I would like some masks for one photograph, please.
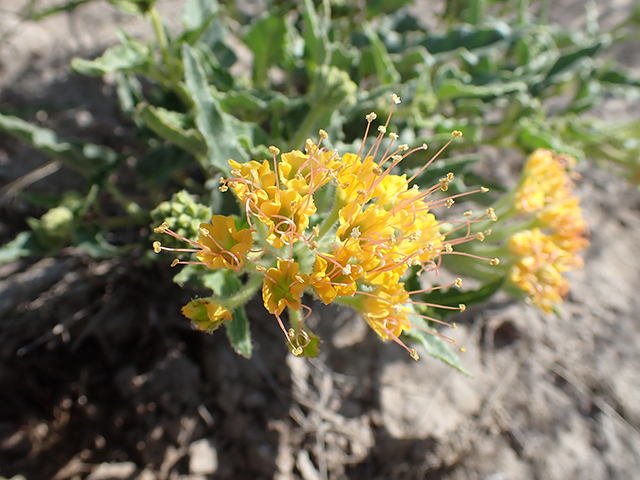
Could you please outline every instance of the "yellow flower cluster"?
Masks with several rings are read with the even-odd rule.
[[[569,172],[575,163],[575,158],[565,155],[559,155],[545,149],[538,149],[529,158],[523,171],[522,179],[515,196],[515,207],[517,212],[535,215],[535,227],[515,234],[508,241],[508,249],[517,258],[510,270],[509,277],[512,283],[525,292],[531,302],[547,313],[551,312],[555,304],[559,303],[567,293],[569,284],[563,273],[581,268],[584,263],[577,253],[587,247],[589,243],[586,237],[587,227],[579,205],[579,199],[572,196],[573,183]]]
[[[399,135],[389,132],[390,141],[377,162],[391,117],[380,127],[373,146],[363,155],[367,135],[376,114],[367,115],[367,130],[359,154],[348,153],[342,156],[321,146],[327,134],[321,129],[318,145],[307,139],[304,152],[297,150],[281,154],[276,147],[270,147],[272,161],[251,161],[243,164],[230,160],[231,177],[220,179],[220,191],[232,190],[246,216],[242,221],[220,215],[213,216],[210,224],[201,224],[199,241],[191,242],[195,249],[176,249],[195,252],[199,262],[174,261],[174,263],[201,263],[211,268],[227,268],[253,276],[262,276],[262,295],[265,308],[276,317],[294,355],[302,354],[309,338],[285,328],[280,316],[287,307],[294,312],[304,309],[311,312],[301,301],[302,292],[309,291],[326,304],[336,302],[354,307],[383,340],[390,339],[400,344],[417,360],[417,353],[400,340],[401,333],[411,328],[410,315],[418,315],[412,307],[420,302],[410,300],[412,294],[419,294],[431,290],[407,291],[401,279],[410,267],[417,266],[421,272],[438,269],[442,254],[454,253],[454,246],[478,237],[470,234],[470,224],[481,219],[470,220],[469,215],[447,234],[466,227],[468,233],[448,242],[431,210],[438,207],[449,207],[454,203],[453,197],[430,200],[429,196],[437,191],[446,191],[453,178],[451,173],[429,188],[422,190],[411,183],[441,152],[411,177],[391,174],[392,169],[411,153],[428,147],[424,145],[411,151],[406,143],[393,147]],[[314,196],[322,189],[334,189],[333,211],[318,213]],[[206,304],[207,312],[218,316],[198,323],[201,327],[219,323],[235,305],[226,305],[222,308]],[[163,224],[155,231],[177,236]],[[169,249],[156,242],[153,247],[156,252]],[[485,216],[494,218],[495,214],[490,209]],[[401,101],[394,94],[394,105]],[[461,132],[453,132],[453,138],[460,136]]]

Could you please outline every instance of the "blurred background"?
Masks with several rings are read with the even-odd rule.
[[[0,0],[0,477],[31,480],[182,479],[632,479],[640,472],[640,305],[640,192],[640,10],[635,1],[496,1],[284,2],[219,2],[168,0]],[[236,353],[222,331],[212,335],[192,330],[180,307],[205,291],[187,278],[175,285],[168,258],[152,257],[150,226],[159,224],[156,207],[184,188],[217,206],[209,180],[220,164],[205,155],[209,139],[195,130],[180,83],[179,42],[196,44],[205,35],[212,54],[199,56],[223,110],[241,121],[210,135],[243,137],[233,148],[248,158],[261,158],[263,145],[291,146],[325,126],[338,148],[354,144],[364,130],[363,112],[387,108],[388,92],[397,91],[403,100],[398,122],[408,143],[440,142],[455,129],[464,131],[463,141],[448,152],[462,172],[460,188],[479,180],[501,192],[515,187],[527,155],[540,146],[577,157],[576,191],[591,231],[584,269],[571,274],[571,293],[554,316],[500,294],[457,315],[457,340],[467,348],[460,361],[473,374],[471,378],[426,355],[416,363],[397,347],[381,341],[354,312],[313,302],[309,323],[324,341],[319,357],[309,360],[288,355],[278,326],[257,298],[247,305],[253,349],[250,359]],[[307,58],[323,54],[323,37],[315,31],[324,31],[335,53],[328,74]],[[331,95],[319,88],[331,84]]]

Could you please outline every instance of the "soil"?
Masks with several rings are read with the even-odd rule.
[[[559,316],[544,316],[530,306],[503,298],[460,315],[456,339],[467,347],[463,359],[474,378],[467,377],[426,356],[417,363],[392,344],[383,344],[354,313],[314,304],[310,323],[325,341],[319,358],[306,361],[287,354],[278,325],[256,300],[249,307],[255,355],[249,361],[233,353],[222,331],[210,336],[192,330],[179,308],[196,294],[173,285],[167,265],[145,263],[140,251],[109,260],[93,260],[69,248],[54,257],[25,259],[0,267],[0,476],[33,480],[180,479],[473,479],[494,480],[527,479],[633,479],[640,470],[640,300],[636,289],[640,280],[640,192],[621,179],[587,161],[579,166],[582,178],[576,186],[591,230],[591,245],[585,255],[585,269],[571,276],[572,288]],[[127,145],[133,132],[119,117],[113,83],[69,73],[69,59],[77,54],[90,59],[115,41],[114,25],[144,37],[150,32],[134,18],[118,14],[107,2],[95,1],[35,23],[20,17],[29,1],[0,0],[0,111],[15,114],[61,133],[115,146]],[[0,188],[51,160],[0,133]],[[42,214],[15,197],[3,200],[0,239],[3,244],[24,227],[24,216]],[[59,192],[71,187],[83,188],[82,179],[64,167],[28,188],[35,192]],[[551,9],[553,19],[574,27],[584,20],[583,2],[573,1]],[[614,24],[633,7],[631,0],[596,4],[604,27]],[[614,52],[622,63],[640,73],[639,43],[622,45]],[[614,100],[603,105],[601,115],[614,120],[635,110]],[[159,2],[167,18],[175,18],[181,2]],[[482,151],[490,167],[502,152]]]

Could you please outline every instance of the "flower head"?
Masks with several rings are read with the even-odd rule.
[[[452,172],[424,190],[412,183],[438,156],[444,147],[410,177],[394,174],[393,169],[411,153],[428,149],[425,144],[412,150],[406,144],[394,145],[400,136],[386,132],[391,116],[380,127],[372,147],[365,154],[364,149],[370,126],[376,117],[374,113],[367,115],[367,132],[359,152],[340,155],[321,146],[327,135],[322,129],[317,144],[308,138],[304,152],[296,150],[280,154],[279,148],[269,147],[273,159],[240,163],[230,159],[231,177],[220,179],[220,190],[233,192],[246,218],[247,228],[237,230],[234,218],[214,215],[210,224],[201,224],[198,242],[190,242],[196,249],[170,249],[154,243],[154,250],[194,251],[198,260],[210,268],[227,268],[248,276],[247,287],[256,290],[261,282],[264,306],[278,321],[294,354],[301,354],[307,346],[314,346],[311,335],[302,325],[311,310],[302,303],[303,292],[309,291],[326,303],[340,303],[353,306],[382,339],[396,341],[417,358],[417,354],[402,342],[400,335],[414,327],[408,318],[416,314],[414,306],[421,305],[420,296],[431,289],[408,292],[401,281],[411,267],[418,267],[419,272],[436,271],[444,254],[455,254],[456,245],[478,238],[469,231],[473,221],[468,214],[446,233],[442,233],[441,224],[434,214],[435,209],[452,206],[452,197],[432,199],[432,194],[446,191],[453,178]],[[230,319],[229,304],[235,308],[240,294],[232,299],[209,299],[204,311],[199,303],[198,321],[207,327],[223,319]],[[335,192],[332,212],[317,212],[314,196],[324,186]],[[293,328],[286,330],[280,316],[288,308]],[[177,236],[163,224],[155,232]],[[447,241],[447,234],[457,231],[464,233]],[[295,316],[303,309],[308,313],[303,319]],[[482,218],[496,216],[488,211]],[[454,131],[452,140],[462,134]],[[186,307],[185,314],[195,315]],[[400,99],[394,96],[394,106]]]

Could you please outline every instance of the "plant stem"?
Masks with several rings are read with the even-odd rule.
[[[154,6],[150,8],[149,12],[151,16],[153,26],[158,42],[164,62],[167,68],[170,85],[177,91],[178,90],[177,86],[178,82],[176,76],[174,65],[168,47],[168,42],[159,12]]]
[[[263,276],[260,274],[250,274],[249,279],[245,285],[235,294],[224,299],[224,306],[230,310],[234,309],[238,306],[244,304],[253,297],[263,281]],[[216,298],[215,301],[219,301],[221,300]]]

